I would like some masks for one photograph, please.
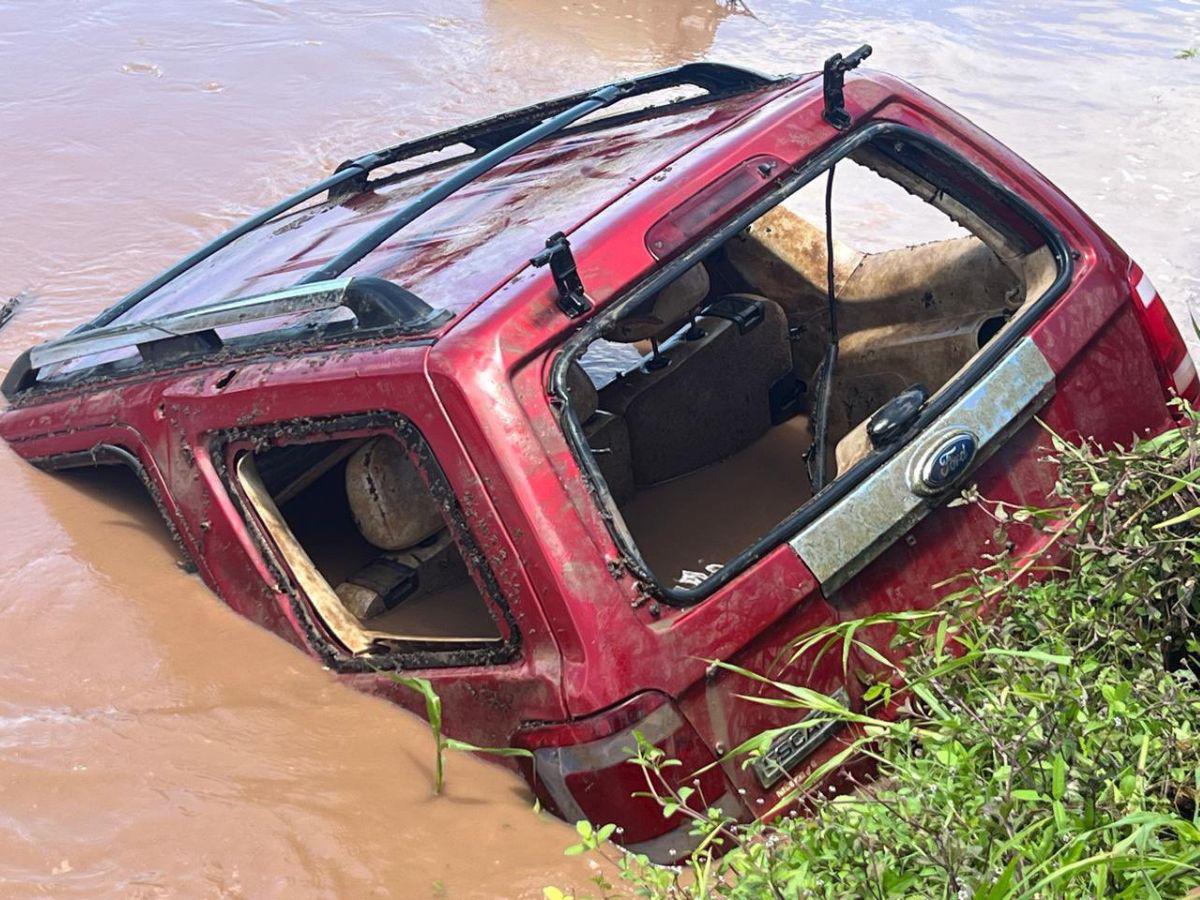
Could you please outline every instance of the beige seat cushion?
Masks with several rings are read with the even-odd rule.
[[[434,499],[404,449],[394,440],[380,436],[368,442],[352,455],[346,466],[346,492],[353,518],[363,537],[376,547],[391,551],[407,549],[420,543],[445,526],[444,522]]]
[[[606,339],[621,343],[631,343],[642,340],[666,337],[673,333],[706,298],[710,287],[709,275],[703,264],[698,263],[616,323],[605,334]]]

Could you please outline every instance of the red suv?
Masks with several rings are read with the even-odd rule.
[[[937,602],[937,585],[991,555],[994,522],[977,506],[945,503],[970,483],[991,499],[1038,504],[1054,489],[1043,424],[1068,439],[1116,443],[1173,426],[1171,396],[1198,397],[1196,372],[1163,302],[1143,272],[1051,183],[970,122],[899,80],[879,73],[850,73],[866,48],[806,76],[770,78],[729,66],[697,63],[562,98],[350,160],[329,177],[239,226],[63,338],[28,349],[8,372],[0,432],[24,458],[45,469],[121,464],[136,470],[204,581],[233,608],[317,657],[352,685],[420,711],[420,698],[388,675],[396,669],[428,678],[444,701],[446,732],[477,744],[530,749],[527,775],[546,804],[567,818],[619,823],[624,844],[664,861],[689,850],[688,824],[629,794],[642,788],[640,771],[625,762],[637,731],[694,771],[756,733],[793,724],[797,714],[739,698],[763,689],[711,663],[720,659],[859,704],[858,660],[788,658],[787,643],[818,625]],[[837,732],[810,728],[786,732],[749,768],[731,760],[705,770],[696,799],[745,818],[766,812],[795,779],[837,751]],[[866,198],[862,247],[841,230],[843,202]],[[1014,530],[1015,552],[1036,550],[1040,535]]]

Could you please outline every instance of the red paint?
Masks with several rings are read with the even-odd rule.
[[[647,243],[650,229],[747,160],[775,159],[791,168],[840,136],[822,118],[820,84],[803,80],[657,119],[545,142],[475,183],[369,256],[353,272],[384,274],[456,315],[434,342],[307,350],[287,358],[271,355],[35,396],[0,416],[0,432],[22,456],[36,460],[113,444],[136,455],[201,576],[231,607],[316,656],[301,598],[294,603],[240,512],[226,470],[237,441],[214,458],[215,437],[233,428],[388,410],[410,419],[425,437],[469,519],[519,631],[520,653],[502,665],[421,670],[443,697],[447,733],[484,745],[507,745],[529,723],[578,722],[578,735],[610,733],[629,716],[629,699],[653,690],[674,705],[706,745],[706,758],[765,729],[793,722],[798,714],[736,699],[761,689],[730,672],[706,675],[710,658],[766,670],[827,693],[844,686],[855,700],[858,681],[832,656],[778,663],[790,638],[841,618],[936,603],[935,585],[993,553],[994,522],[974,507],[937,510],[832,597],[824,597],[816,580],[786,543],[695,608],[679,610],[644,603],[632,578],[609,567],[620,558],[547,401],[545,379],[554,350],[580,325],[557,311],[550,275],[525,263],[553,230],[567,232],[597,310],[657,266]],[[1057,392],[1040,416],[1064,437],[1114,443],[1171,425],[1157,368],[1131,304],[1127,256],[1050,183],[1000,144],[948,109],[894,78],[876,74],[850,78],[845,94],[856,123],[889,120],[908,125],[953,148],[1041,211],[1079,252],[1073,283],[1030,333],[1058,375]],[[140,316],[287,285],[347,244],[434,177],[419,175],[351,200],[297,213],[241,241],[139,308]],[[1030,423],[977,473],[983,495],[1013,502],[1041,502],[1054,485],[1040,425]],[[652,809],[622,803],[630,777],[623,771],[587,784],[640,840],[668,828]],[[348,683],[421,712],[420,698],[381,674],[346,673]],[[746,816],[770,809],[772,799],[740,765],[726,764],[722,784],[744,791]],[[811,767],[837,750],[836,738],[805,764]],[[1031,546],[1033,534],[1013,531],[1017,546]],[[572,741],[572,725],[554,732],[560,741]]]

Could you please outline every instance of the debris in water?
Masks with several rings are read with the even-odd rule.
[[[23,292],[10,298],[0,306],[0,327],[3,327],[13,316],[18,305],[26,298],[27,294]]]
[[[123,63],[120,70],[123,74],[146,75],[151,75],[156,78],[162,78],[163,72],[157,64],[138,62]]]

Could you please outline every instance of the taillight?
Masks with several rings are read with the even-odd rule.
[[[680,204],[651,227],[646,234],[646,246],[655,258],[663,259],[706,231],[761,192],[786,168],[782,160],[771,155],[759,155],[744,161],[722,175]]]
[[[664,818],[662,806],[652,798],[633,795],[649,791],[642,767],[630,761],[637,748],[635,732],[682,765],[672,765],[661,770],[674,786],[695,788],[687,805],[698,812],[715,805],[738,817],[744,812],[709,748],[665,694],[644,691],[605,713],[575,721],[522,728],[514,737],[513,744],[533,752],[533,787],[543,803],[571,822],[585,819],[597,825],[616,824],[619,832],[613,837],[629,849],[659,863],[680,862],[695,846],[698,839],[690,835],[692,820],[681,812]]]
[[[1182,337],[1162,299],[1148,277],[1136,263],[1132,263],[1129,272],[1129,282],[1136,315],[1152,351],[1165,388],[1192,403],[1200,399],[1200,383],[1195,366]]]

